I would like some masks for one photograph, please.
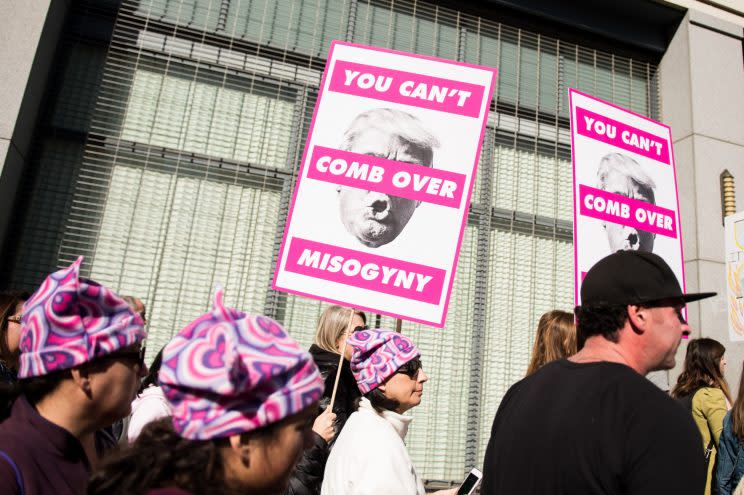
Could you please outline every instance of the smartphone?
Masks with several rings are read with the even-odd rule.
[[[469,473],[457,491],[457,495],[469,495],[473,494],[480,483],[482,476],[482,472],[474,467]]]

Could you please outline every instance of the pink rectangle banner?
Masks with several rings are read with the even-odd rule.
[[[290,244],[286,267],[289,271],[338,283],[344,285],[350,285],[374,291],[385,293],[434,304],[439,302],[446,272],[440,269],[352,250],[317,242],[294,238]]]
[[[667,141],[659,137],[621,122],[577,106],[576,111],[577,121],[576,130],[579,134],[641,155],[666,164],[670,164],[670,155]]]
[[[332,91],[435,110],[477,118],[480,114],[484,87],[455,80],[447,79],[375,66],[343,61],[338,61],[335,66],[329,88]]]
[[[277,290],[440,328],[444,326],[466,226],[469,207],[496,80],[496,70],[461,62],[336,41],[331,45],[290,206],[272,285]]]
[[[314,179],[387,194],[392,196],[427,202],[457,209],[461,204],[466,175],[378,157],[324,147],[315,146],[312,153],[308,177]]]
[[[674,211],[648,203],[581,184],[579,190],[580,214],[586,216],[631,227],[635,229],[662,235],[673,238],[677,238],[676,220]]]
[[[573,168],[573,210],[575,305],[581,305],[580,290],[585,276],[598,261],[620,250],[628,250],[654,253],[664,259],[676,276],[681,287],[685,288],[684,262],[679,203],[671,129],[662,123],[573,89],[569,89],[571,136],[571,149]]]

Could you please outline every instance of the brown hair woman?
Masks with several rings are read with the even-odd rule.
[[[702,436],[703,451],[707,464],[707,478],[705,494],[711,494],[711,480],[724,419],[731,401],[730,391],[723,374],[726,365],[725,348],[720,342],[709,338],[690,339],[685,359],[684,369],[672,391],[672,396],[684,403],[691,411],[694,420]]]
[[[542,315],[539,321],[533,350],[527,372],[527,377],[549,362],[570,356],[577,352],[577,341],[576,328],[573,315],[565,311],[553,310]]]

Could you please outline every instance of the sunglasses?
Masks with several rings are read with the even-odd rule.
[[[422,364],[420,359],[417,358],[407,362],[397,369],[395,373],[405,374],[411,378],[416,378],[419,372],[422,368]]]
[[[19,314],[21,315],[15,315],[7,317],[6,321],[18,324],[20,324],[23,316],[23,314]]]
[[[368,330],[369,328],[369,327],[365,325],[363,326],[358,326],[353,329],[352,333],[355,333],[361,331]]]
[[[679,305],[676,301],[663,300],[647,304],[646,306],[652,308],[673,307],[677,316],[681,324],[688,324],[683,315],[682,310],[685,306]]]
[[[106,356],[107,359],[117,359],[131,362],[140,366],[140,368],[145,368],[145,363],[146,347],[142,346],[139,350],[132,350],[115,353]]]

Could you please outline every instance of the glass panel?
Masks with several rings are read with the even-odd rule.
[[[531,151],[527,144],[519,145],[515,139],[504,136],[499,138],[500,144],[495,145],[494,152],[493,206],[501,209],[512,210],[563,220],[573,221],[572,193],[572,164],[568,157],[560,158],[554,154],[538,153],[536,144]]]
[[[141,297],[148,309],[148,351],[151,359],[171,337],[187,323],[210,308],[214,285],[221,284],[226,288],[226,303],[249,312],[262,313],[266,294],[266,282],[274,269],[271,260],[279,213],[279,193],[270,191],[124,166],[114,166],[108,197],[103,206],[102,220],[91,266],[91,277],[122,293]],[[123,229],[128,233],[123,242],[121,233]]]
[[[135,72],[128,106],[121,132],[122,139],[244,162],[280,168],[288,168],[288,153],[291,138],[294,103],[286,100],[250,93],[246,91],[148,70],[140,69]]]
[[[512,384],[524,377],[534,341],[535,330],[540,316],[545,312],[554,309],[570,311],[573,307],[573,253],[572,244],[513,232],[494,230],[491,236],[490,268],[487,297],[488,304],[484,348],[482,388],[484,392],[480,398],[481,417],[477,436],[479,443],[477,458],[480,466],[489,439],[493,418],[503,395]]]

